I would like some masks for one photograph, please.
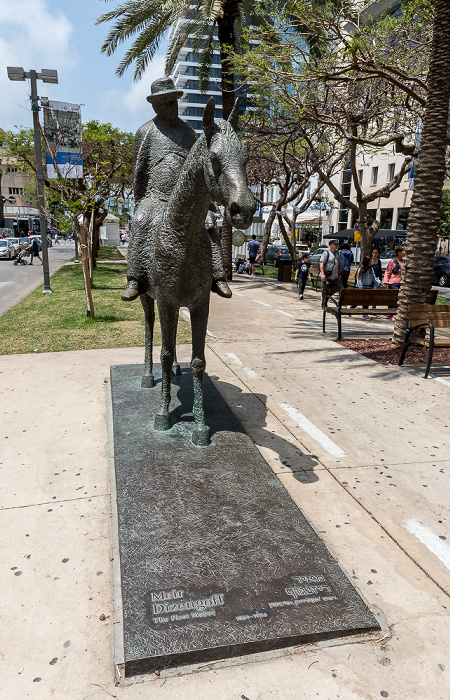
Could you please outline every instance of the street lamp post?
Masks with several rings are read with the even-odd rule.
[[[36,164],[36,174],[38,198],[38,204],[40,215],[40,230],[42,246],[44,282],[44,288],[43,293],[51,293],[49,269],[46,220],[45,211],[44,182],[42,164],[41,141],[41,136],[39,118],[39,98],[37,92],[37,79],[41,79],[44,83],[58,83],[57,70],[42,69],[40,73],[34,70],[27,71],[26,73],[22,67],[8,67],[7,70],[9,79],[15,81],[24,81],[30,78],[31,88],[31,109],[33,116],[34,141]]]

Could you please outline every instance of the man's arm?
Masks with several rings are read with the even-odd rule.
[[[326,281],[325,268],[325,263],[323,262],[319,262],[319,266],[321,275],[321,279],[322,281]]]

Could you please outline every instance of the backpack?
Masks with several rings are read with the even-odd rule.
[[[395,263],[392,269],[392,270],[391,274],[396,275],[398,275],[402,269],[397,258],[395,258]]]
[[[329,260],[329,250],[326,251],[327,256],[326,260],[324,263],[324,273],[326,277],[329,277],[334,269],[334,264],[331,271],[327,273],[326,268],[327,265]],[[335,263],[338,264],[337,254],[336,256],[335,254]]]

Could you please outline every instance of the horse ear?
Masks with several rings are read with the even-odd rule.
[[[228,121],[231,125],[235,131],[237,131],[239,118],[239,96],[235,101],[233,109],[228,119]]]
[[[212,136],[214,129],[214,121],[215,101],[213,97],[211,97],[208,102],[204,110],[202,122],[203,129],[205,134],[208,146],[209,146]]]

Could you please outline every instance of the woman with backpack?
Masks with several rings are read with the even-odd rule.
[[[357,270],[356,277],[356,286],[360,289],[378,289],[378,282],[372,267],[372,256],[364,256]],[[367,314],[363,314],[362,317],[365,320],[370,320],[370,316]],[[361,308],[368,308],[366,305]]]

